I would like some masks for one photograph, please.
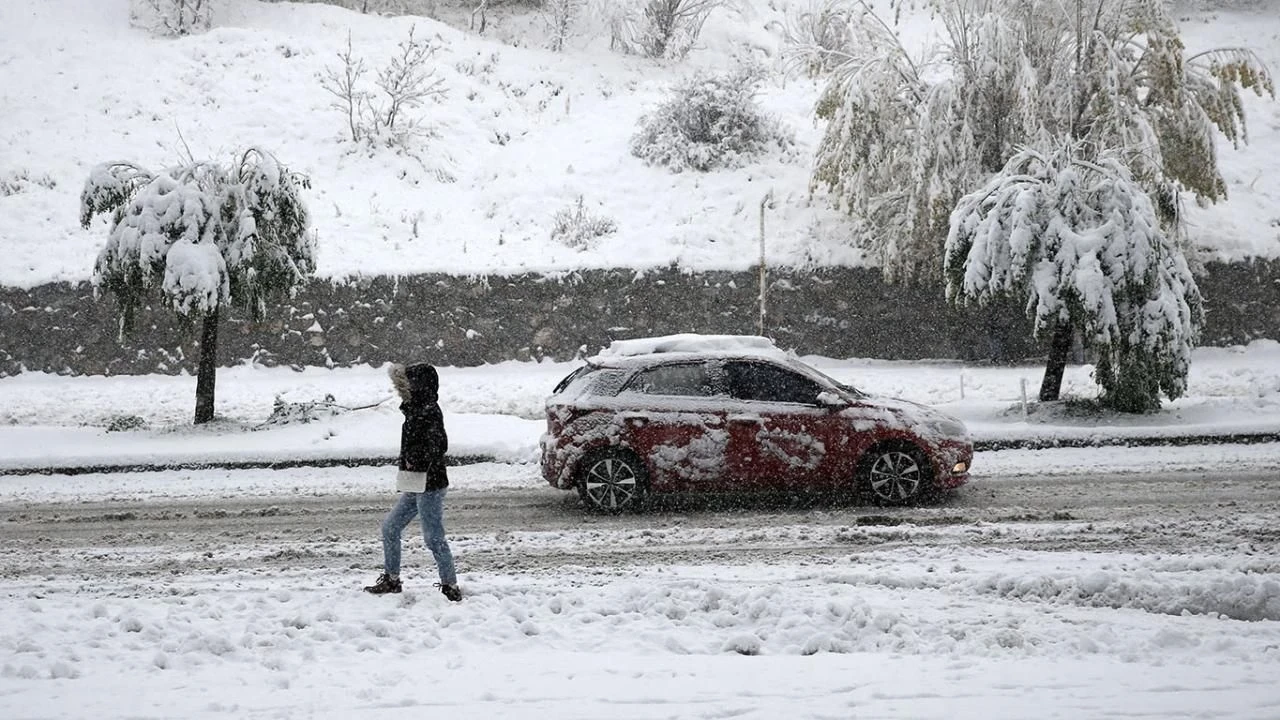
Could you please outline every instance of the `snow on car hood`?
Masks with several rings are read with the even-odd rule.
[[[871,431],[876,424],[900,426],[929,441],[954,440],[971,441],[968,429],[961,421],[932,407],[901,399],[881,396],[866,396],[840,413],[853,422],[856,431]]]

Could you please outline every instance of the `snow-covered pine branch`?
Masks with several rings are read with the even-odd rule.
[[[1159,408],[1161,392],[1173,400],[1185,392],[1190,355],[1197,339],[1202,312],[1199,291],[1178,244],[1163,230],[1147,191],[1113,152],[1089,161],[1082,159],[1080,147],[1067,145],[1048,155],[1027,148],[1012,158],[1002,172],[980,189],[961,198],[951,216],[944,263],[949,300],[985,304],[1005,295],[1023,299],[1038,336],[1055,332],[1062,326],[1081,329],[1085,344],[1098,355],[1095,379],[1102,386],[1104,400],[1120,410],[1140,412]]]

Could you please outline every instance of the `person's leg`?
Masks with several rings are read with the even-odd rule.
[[[456,585],[456,575],[452,553],[446,538],[443,520],[443,504],[447,489],[442,489],[417,494],[417,511],[421,521],[426,545],[431,552],[436,562],[439,577],[442,585],[452,586]]]
[[[393,578],[398,578],[400,571],[402,549],[401,544],[402,532],[418,512],[418,502],[415,493],[401,493],[397,502],[384,519],[381,528],[384,557],[384,571]]]

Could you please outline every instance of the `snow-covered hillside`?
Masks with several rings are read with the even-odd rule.
[[[221,0],[212,32],[176,40],[154,38],[128,25],[128,0],[5,0],[0,12],[0,285],[21,286],[87,278],[104,235],[101,225],[83,231],[77,223],[78,194],[90,167],[105,160],[130,160],[156,169],[191,155],[225,161],[236,148],[259,144],[313,179],[308,196],[319,237],[319,273],[324,276],[432,271],[468,274],[570,270],[582,267],[655,267],[676,263],[690,269],[743,269],[757,261],[761,201],[772,191],[774,200],[765,217],[770,264],[861,264],[866,258],[848,241],[848,223],[821,198],[809,199],[809,163],[822,129],[811,117],[817,87],[810,81],[777,75],[763,88],[760,102],[796,135],[796,148],[733,171],[673,174],[644,164],[627,150],[638,118],[663,98],[666,88],[698,67],[725,67],[751,57],[777,69],[780,40],[774,30],[787,1],[748,0],[735,10],[721,9],[710,18],[698,48],[685,61],[660,63],[610,52],[606,35],[575,39],[563,54],[545,51],[530,17],[492,25],[485,37],[428,18],[368,16],[327,5]],[[373,70],[383,65],[414,24],[418,35],[436,38],[435,66],[449,93],[424,111],[436,134],[417,159],[385,150],[373,156],[344,140],[345,120],[317,79],[348,41]],[[1226,204],[1192,210],[1193,237],[1213,258],[1280,257],[1280,174],[1273,171],[1280,143],[1280,104],[1247,96],[1251,144],[1237,151],[1224,142],[1220,158],[1232,198]],[[1280,15],[1264,8],[1253,11],[1186,12],[1182,24],[1189,49],[1223,45],[1254,47],[1273,68],[1280,68]],[[587,249],[572,248],[551,238],[554,215],[580,198],[589,212],[615,220],[618,230]],[[917,41],[927,25],[909,17]]]

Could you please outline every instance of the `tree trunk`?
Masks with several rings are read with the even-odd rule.
[[[200,343],[200,355],[197,378],[195,415],[194,424],[201,424],[211,421],[214,416],[214,401],[215,395],[217,338],[219,313],[217,308],[204,315]]]
[[[1039,401],[1055,401],[1059,399],[1061,386],[1068,357],[1071,348],[1073,333],[1073,327],[1069,321],[1059,320],[1055,328],[1051,339],[1049,353],[1039,395]]]

